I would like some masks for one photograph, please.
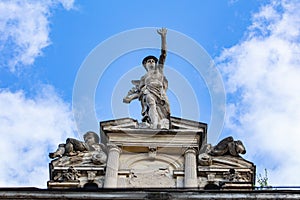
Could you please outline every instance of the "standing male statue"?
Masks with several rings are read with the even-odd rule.
[[[168,82],[164,74],[164,64],[166,56],[166,40],[167,28],[162,28],[157,30],[157,32],[161,37],[161,54],[159,59],[152,55],[148,56],[143,59],[142,63],[147,72],[140,80],[133,80],[132,82],[135,86],[129,91],[127,95],[123,100],[124,103],[130,103],[133,99],[138,99],[141,101],[142,109],[142,121],[149,124],[150,128],[155,129],[170,129],[170,111],[168,98],[166,94],[166,91],[168,87]]]

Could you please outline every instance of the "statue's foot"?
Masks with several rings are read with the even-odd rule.
[[[49,157],[53,159],[54,157],[55,159],[55,157],[54,153],[49,153]]]
[[[150,128],[150,124],[146,122],[141,122],[143,123],[139,123],[139,128],[145,128],[143,129]]]
[[[52,153],[49,153],[49,157],[53,159],[54,158],[58,157],[62,157],[62,155],[61,155],[56,152]]]
[[[158,125],[159,129],[166,129],[166,130],[170,129],[170,123],[168,119],[164,118],[165,119],[161,119]]]

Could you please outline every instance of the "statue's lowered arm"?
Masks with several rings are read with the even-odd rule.
[[[128,91],[127,95],[123,98],[123,102],[126,103],[130,103],[132,100],[137,99],[140,97],[140,91],[139,87],[140,83],[140,80],[133,80],[131,81],[134,86],[133,88]]]

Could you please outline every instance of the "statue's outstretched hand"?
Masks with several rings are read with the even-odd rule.
[[[123,99],[123,103],[125,103],[129,104],[131,101],[132,100],[128,97],[124,97]]]
[[[162,29],[157,29],[157,33],[162,36],[166,36],[167,32],[167,29],[165,28],[160,28]]]

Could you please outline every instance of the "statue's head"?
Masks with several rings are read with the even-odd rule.
[[[93,143],[99,143],[99,139],[100,141],[98,134],[96,134],[96,133],[92,131],[87,131],[89,132],[85,133],[83,137],[85,142],[88,143],[92,140],[95,142]]]
[[[146,70],[147,71],[153,67],[153,69],[156,65],[158,61],[158,60],[155,56],[150,55],[146,57],[145,57],[142,62],[143,65]]]
[[[238,141],[234,141],[236,150],[236,152],[241,154],[245,154],[246,152],[245,146],[243,144],[240,140],[236,140]]]

